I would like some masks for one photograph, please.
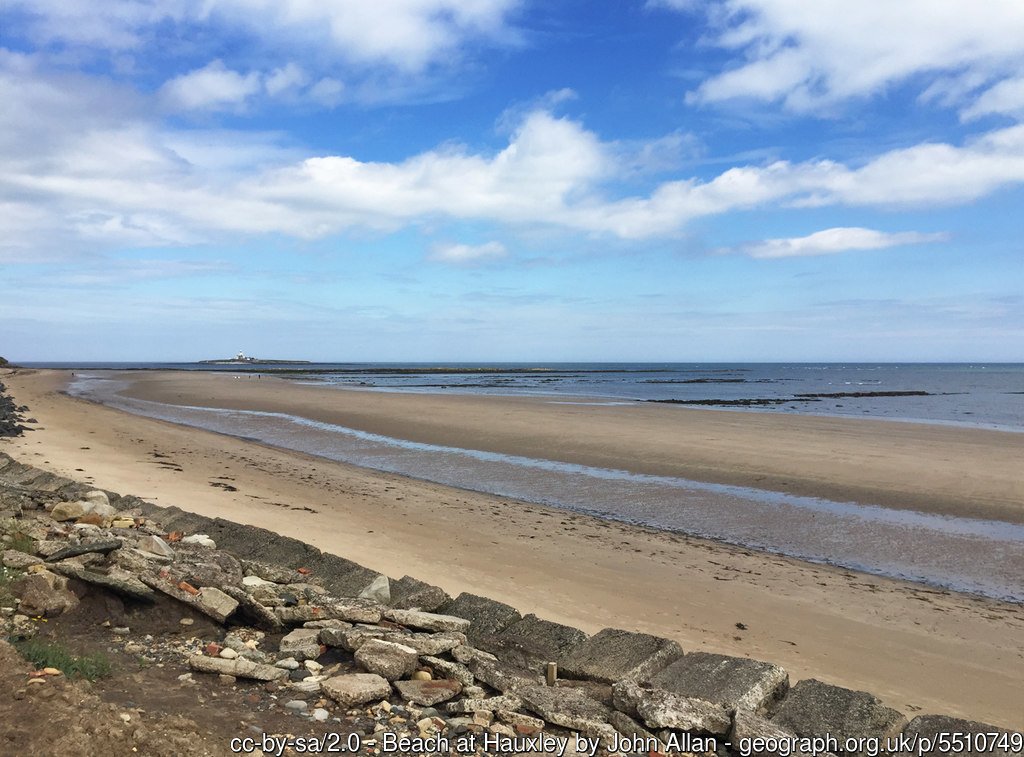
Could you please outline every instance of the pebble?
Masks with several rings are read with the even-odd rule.
[[[308,707],[308,703],[302,700],[291,700],[286,702],[284,706],[287,709],[292,710],[298,712],[305,712]]]
[[[314,660],[306,660],[304,663],[305,668],[312,673],[318,673],[322,670],[324,666]]]
[[[194,619],[189,617],[184,617],[180,619],[179,624],[183,626],[192,626],[194,623]]]
[[[321,708],[315,708],[312,713],[312,718],[316,721],[320,722],[324,722],[329,719],[330,715],[327,709]]]
[[[238,652],[230,648],[225,648],[220,650],[219,657],[225,659],[236,659],[238,656]]]
[[[218,677],[221,682],[225,684],[230,685],[235,684],[237,680],[235,676],[224,674],[220,674]]]
[[[286,670],[295,670],[300,667],[300,663],[292,657],[277,661],[274,666]]]
[[[128,635],[130,632],[130,628],[126,626],[117,626],[112,629],[112,632],[117,635]]]
[[[62,671],[56,668],[52,667],[46,667],[42,669],[43,674],[44,673],[51,676],[57,676],[62,674]]]
[[[423,670],[417,670],[411,675],[412,680],[432,680],[432,675],[429,671]]]

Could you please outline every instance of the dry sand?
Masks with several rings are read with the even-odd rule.
[[[155,502],[269,528],[397,577],[407,573],[442,586],[452,594],[469,590],[592,632],[608,625],[676,638],[685,648],[749,656],[782,664],[794,679],[813,677],[874,693],[910,716],[924,711],[956,715],[1020,729],[1024,670],[1024,608],[683,537],[641,529],[367,470],[136,416],[61,395],[66,373],[22,372],[2,379],[44,428],[0,446],[22,461]],[[1021,435],[914,425],[652,407],[613,408],[551,404],[529,400],[340,392],[318,415],[357,428],[414,439],[577,461],[811,494],[1022,522]],[[143,374],[136,394],[189,403],[290,410],[323,404],[323,389],[225,377]]]

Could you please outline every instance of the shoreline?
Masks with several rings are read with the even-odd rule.
[[[134,493],[162,504],[259,525],[306,541],[393,576],[415,575],[453,592],[468,591],[491,596],[528,612],[593,631],[610,624],[678,639],[684,648],[765,659],[785,666],[797,678],[814,677],[875,693],[905,712],[938,711],[1013,726],[1019,716],[1012,704],[1024,666],[1019,640],[1024,632],[1024,608],[682,536],[664,533],[363,469],[138,416],[58,394],[61,373],[21,373],[6,380],[13,393],[45,427],[2,447],[26,462],[67,475],[91,477],[97,486]]]
[[[125,396],[159,403],[280,412],[403,440],[654,475],[922,512],[1024,524],[1024,478],[1016,470],[1024,456],[1024,434],[933,425],[791,414],[743,413],[655,404],[597,405],[523,397],[391,393],[301,385],[270,377],[257,381],[197,373],[156,373],[136,375]]]

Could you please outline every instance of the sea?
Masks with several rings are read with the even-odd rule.
[[[1024,602],[1024,524],[947,516],[858,502],[844,502],[632,472],[626,459],[621,468],[605,468],[411,441],[283,413],[163,404],[123,396],[133,370],[160,369],[223,371],[235,374],[272,373],[332,391],[430,392],[536,396],[544,401],[607,404],[668,402],[677,407],[712,407],[739,413],[762,412],[814,414],[1024,431],[1024,364],[448,364],[389,364],[229,365],[157,363],[51,363],[34,365],[75,370],[69,393],[139,414],[316,455],[341,462],[505,497],[508,508],[523,501],[918,583],[1020,603]]]

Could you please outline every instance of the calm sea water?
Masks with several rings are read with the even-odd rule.
[[[588,397],[598,401],[671,401],[706,403],[714,407],[760,412],[806,413],[964,424],[1024,431],[1024,364],[827,364],[537,363],[364,364],[328,363],[301,366],[245,365],[209,365],[193,363],[39,363],[38,367],[93,369],[160,369],[273,372],[305,382],[382,391],[429,392]],[[921,394],[888,396],[890,392],[913,392]],[[805,395],[848,395],[809,397]]]

